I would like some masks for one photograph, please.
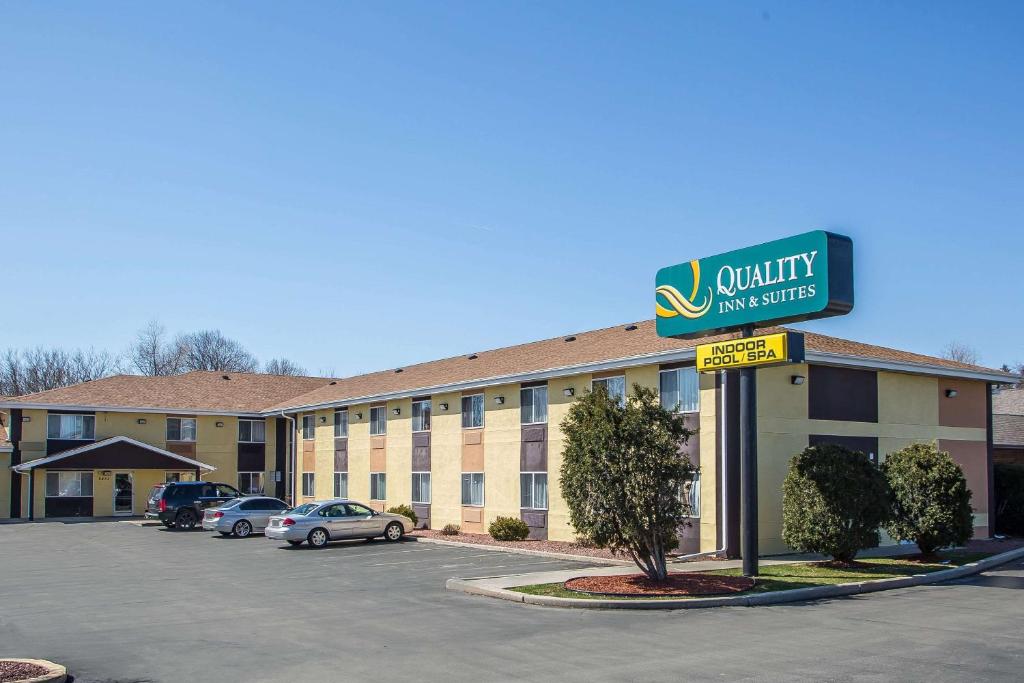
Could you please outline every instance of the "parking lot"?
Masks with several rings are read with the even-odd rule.
[[[284,547],[261,537],[238,540],[201,532],[177,532],[126,522],[0,524],[0,655],[50,658],[68,665],[78,682],[137,681],[534,680],[886,680],[1018,680],[1024,658],[1018,646],[1024,623],[1024,569],[1020,564],[961,584],[918,588],[811,605],[676,612],[571,611],[527,606],[445,592],[445,579],[586,566],[565,561],[417,542],[337,544],[321,550]]]

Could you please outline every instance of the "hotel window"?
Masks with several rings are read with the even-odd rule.
[[[254,420],[240,419],[238,423],[239,436],[237,440],[241,443],[265,443],[265,431],[266,425],[264,420]]]
[[[242,494],[264,494],[264,489],[263,481],[264,479],[264,472],[238,472],[238,487]]]
[[[547,509],[547,472],[524,472],[520,474],[521,486],[521,508],[532,509]]]
[[[412,495],[411,499],[413,503],[428,504],[431,502],[431,476],[429,472],[412,472]]]
[[[303,440],[311,440],[315,439],[315,414],[302,415],[302,436]]]
[[[382,435],[386,435],[387,427],[387,413],[386,406],[370,407],[370,434],[375,436]]]
[[[166,433],[166,441],[173,441],[192,442],[196,441],[197,426],[197,422],[196,418],[172,418],[167,418]]]
[[[700,472],[694,471],[687,480],[683,482],[680,492],[680,499],[687,507],[685,514],[689,517],[700,517],[700,507],[701,503],[700,492]]]
[[[348,409],[336,410],[334,414],[334,436],[337,438],[343,438],[348,437]]]
[[[463,473],[461,476],[461,501],[462,505],[471,506],[484,506],[484,473]]]
[[[93,440],[95,436],[95,415],[47,414],[47,439],[80,440]]]
[[[626,400],[626,389],[624,376],[617,376],[615,377],[600,378],[592,380],[592,388],[595,389],[599,386],[603,386],[606,390],[610,398],[617,400],[620,405],[624,407]]]
[[[311,497],[315,496],[315,472],[302,472],[302,495],[305,497]]]
[[[370,474],[370,498],[373,500],[386,500],[386,473],[378,472]]]
[[[195,481],[195,476],[194,472],[188,471],[167,471],[165,474],[165,483],[173,483],[189,481]]]
[[[334,498],[348,498],[348,472],[335,471],[334,474]]]
[[[483,426],[484,422],[484,397],[482,393],[470,396],[463,396],[461,404],[462,416],[462,428],[479,428]]]
[[[427,399],[425,400],[420,400],[412,402],[412,431],[417,432],[430,431],[431,405],[431,401]]]
[[[536,386],[521,389],[521,424],[539,424],[547,422],[547,386]]]
[[[682,413],[699,411],[699,378],[695,367],[685,367],[661,371],[659,382],[661,406],[667,410]]]
[[[93,497],[93,475],[92,471],[74,472],[52,471],[46,473],[46,482],[45,497]]]

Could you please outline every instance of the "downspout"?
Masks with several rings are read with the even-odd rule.
[[[295,493],[296,457],[296,422],[295,418],[288,416],[283,410],[280,415],[291,422],[289,455],[290,465],[289,488],[289,503],[294,507],[296,502]]]

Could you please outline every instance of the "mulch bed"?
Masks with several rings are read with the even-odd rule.
[[[24,662],[18,662],[7,660],[0,660],[0,682],[20,681],[37,677],[50,673],[48,669],[36,664]]]
[[[462,532],[457,535],[451,536],[443,535],[437,530],[418,529],[412,535],[440,540],[494,546],[577,555],[587,557],[624,560],[629,558],[613,555],[610,551],[567,542],[534,540],[516,541],[498,541],[486,534],[475,534]]]
[[[705,596],[738,593],[751,589],[755,583],[754,578],[737,576],[726,576],[698,573],[685,573],[683,574],[672,574],[663,582],[655,583],[642,574],[577,577],[564,582],[564,587],[568,590],[596,595],[621,596]]]

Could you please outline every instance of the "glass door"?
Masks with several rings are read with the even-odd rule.
[[[129,515],[133,514],[133,475],[129,472],[119,472],[114,475],[113,497],[113,515]]]

